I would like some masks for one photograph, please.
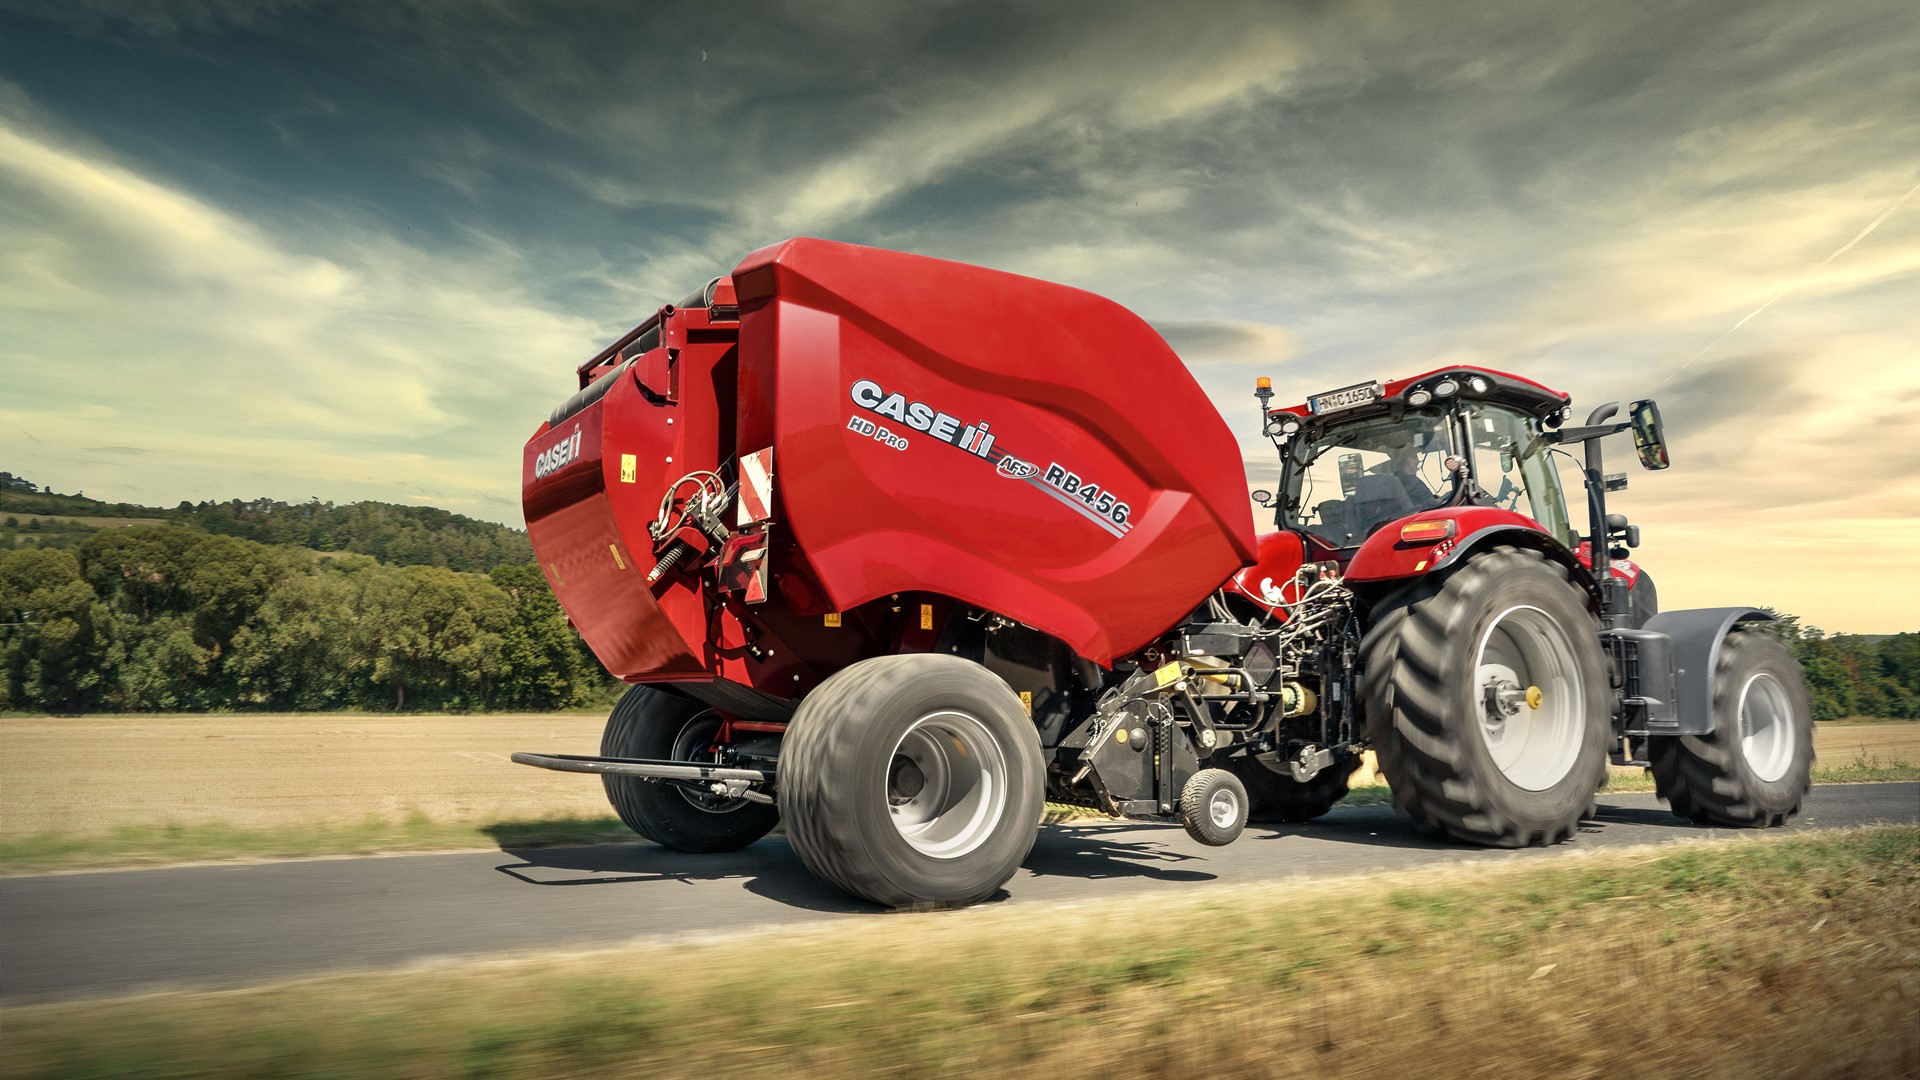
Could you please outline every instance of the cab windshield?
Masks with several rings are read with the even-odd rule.
[[[1456,406],[1431,408],[1339,424],[1285,447],[1278,524],[1314,535],[1335,548],[1354,548],[1384,524],[1437,506],[1465,504],[1502,507],[1530,517],[1570,546],[1575,542],[1557,473],[1551,464],[1538,422],[1513,408],[1484,402],[1461,402]],[[1446,462],[1450,456],[1465,467],[1450,473]]]
[[[1444,463],[1454,450],[1447,414],[1438,408],[1343,424],[1292,444],[1287,450],[1282,480],[1281,523],[1307,532],[1338,548],[1355,547],[1383,524],[1448,502],[1456,491]]]

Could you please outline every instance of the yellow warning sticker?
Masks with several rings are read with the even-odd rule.
[[[1155,681],[1156,687],[1164,687],[1179,680],[1183,677],[1182,666],[1179,662],[1172,662],[1156,670],[1155,675]]]
[[[1033,694],[1029,691],[1023,691],[1018,694],[1027,715],[1031,717],[1033,713]]]
[[[933,629],[933,605],[929,604],[922,604],[920,607],[920,629],[925,630],[929,630]]]
[[[824,627],[838,627],[842,626],[842,615],[838,612],[824,613],[823,620]]]
[[[632,454],[621,454],[620,459],[620,479],[622,483],[635,483],[637,470],[636,455]]]

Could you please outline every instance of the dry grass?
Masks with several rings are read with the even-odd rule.
[[[667,945],[321,979],[261,989],[0,1009],[0,1076],[750,1077],[839,1076],[1153,1077],[1505,1076],[1872,1077],[1916,1074],[1920,1060],[1920,828],[1901,826],[1578,856],[1519,866],[1460,868],[1322,883],[1157,893],[1081,906],[1006,905],[958,912],[866,918],[715,943]]]
[[[363,716],[327,715],[189,715],[0,719],[0,840],[49,833],[105,835],[120,827],[219,825],[261,830],[363,825],[370,820],[397,823],[417,815],[448,825],[605,815],[609,808],[594,778],[543,772],[509,762],[513,750],[597,753],[603,715]]]

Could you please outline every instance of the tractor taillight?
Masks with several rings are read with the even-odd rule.
[[[1456,524],[1453,519],[1410,522],[1400,528],[1399,538],[1402,543],[1433,543],[1453,537],[1456,531]]]

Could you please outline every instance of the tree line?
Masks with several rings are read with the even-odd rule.
[[[4,471],[0,474],[0,549],[77,546],[96,530],[86,518],[151,518],[217,535],[233,536],[265,544],[299,546],[319,551],[363,554],[396,566],[437,566],[459,571],[488,572],[501,565],[530,562],[534,556],[524,532],[431,507],[365,502],[340,505],[315,499],[299,504],[268,499],[184,502],[170,509],[88,499],[82,494],[60,494]]]
[[[58,712],[247,709],[284,711],[337,709],[402,710],[550,709],[610,703],[615,686],[569,625],[537,567],[529,561],[498,563],[484,575],[428,565],[387,565],[367,555],[333,555],[171,525],[101,529],[70,549],[27,548],[0,553],[0,709]]]
[[[1775,612],[1776,620],[1768,626],[1785,641],[1801,665],[1811,698],[1814,719],[1825,720],[1854,716],[1920,718],[1920,632],[1873,636],[1840,634],[1830,635],[1790,614]]]

